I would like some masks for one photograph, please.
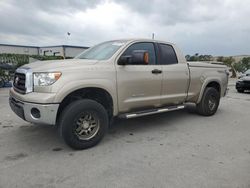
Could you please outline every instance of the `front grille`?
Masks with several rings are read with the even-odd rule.
[[[26,88],[25,84],[26,80],[26,75],[23,73],[18,73],[16,72],[14,76],[14,80],[13,83],[14,89],[18,92],[23,94],[26,93]]]
[[[250,84],[250,80],[244,80],[243,82],[246,84]]]

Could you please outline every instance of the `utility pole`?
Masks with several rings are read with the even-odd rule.
[[[154,32],[153,34],[152,32],[152,38],[154,41],[155,36]]]
[[[66,44],[69,45],[70,38],[71,34],[70,32],[67,32],[67,40]]]
[[[69,42],[71,33],[69,32],[67,32],[67,38],[66,45],[67,45],[71,44]],[[63,46],[63,58],[66,59],[66,57],[65,46]]]

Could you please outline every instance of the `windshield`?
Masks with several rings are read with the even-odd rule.
[[[112,57],[115,52],[125,44],[125,41],[108,41],[110,42],[105,42],[97,45],[85,51],[79,55],[74,58],[78,59],[83,59],[100,60],[106,60]]]
[[[250,69],[249,69],[244,73],[246,74],[250,74]]]

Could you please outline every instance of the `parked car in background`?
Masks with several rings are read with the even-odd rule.
[[[247,70],[247,71],[240,76],[239,77],[238,81],[236,83],[236,88],[239,93],[243,93],[246,90],[250,90],[250,69]]]
[[[13,65],[5,64],[1,63],[0,66],[0,88],[4,87],[6,85],[13,79],[14,75],[15,67]]]
[[[247,70],[247,71],[242,74],[238,77],[239,79],[245,76],[250,76],[250,69]]]

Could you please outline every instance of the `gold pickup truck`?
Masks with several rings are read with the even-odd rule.
[[[162,41],[136,39],[132,40],[117,40],[105,42],[97,45],[85,51],[73,59],[67,60],[45,61],[32,63],[16,69],[13,86],[10,91],[9,103],[12,109],[18,116],[27,121],[37,124],[44,124],[57,125],[63,138],[68,145],[75,149],[83,149],[91,147],[97,144],[103,137],[108,128],[109,124],[114,117],[125,118],[133,118],[158,113],[166,112],[185,108],[185,103],[195,103],[199,114],[206,116],[212,116],[217,110],[221,97],[225,96],[227,89],[228,79],[226,66],[197,62],[192,63],[186,61],[184,57],[176,45]]]

